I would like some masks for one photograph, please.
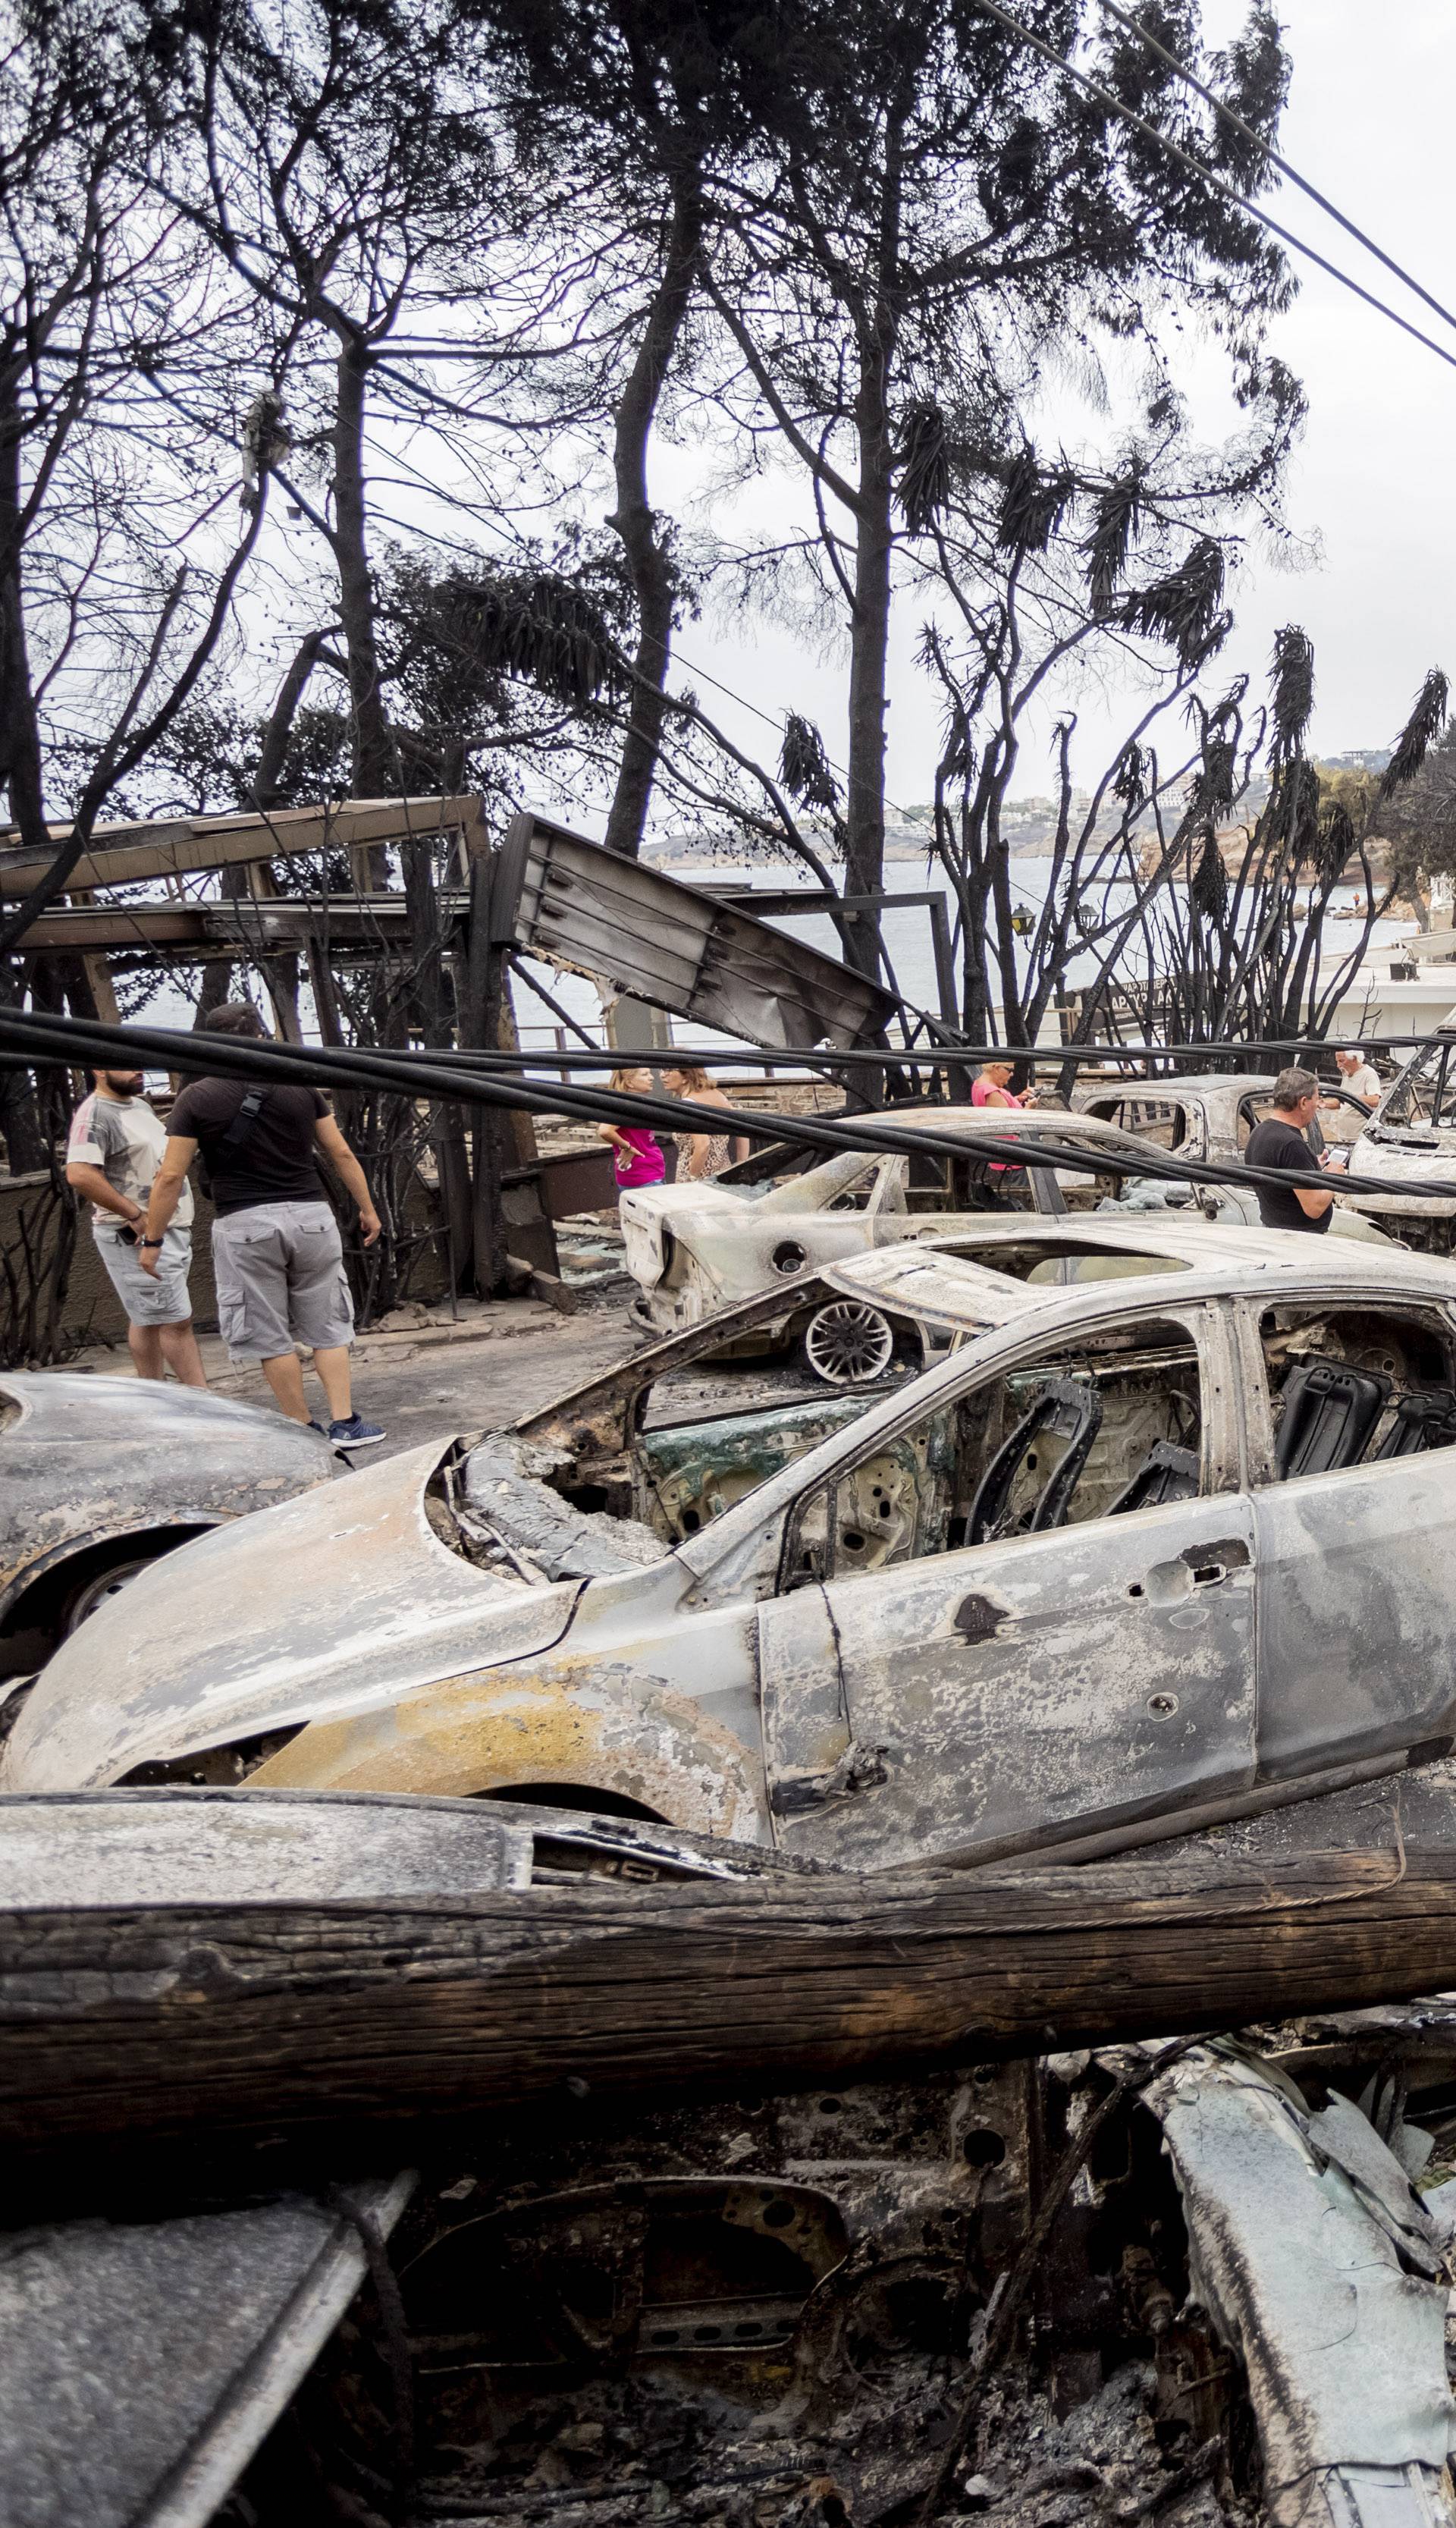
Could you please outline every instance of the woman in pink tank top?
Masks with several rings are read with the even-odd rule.
[[[992,1060],[983,1064],[971,1086],[971,1103],[973,1107],[998,1107],[1020,1110],[1034,1101],[1034,1091],[1023,1097],[1011,1091],[1009,1084],[1014,1070],[1014,1063]],[[1008,1173],[1012,1163],[1000,1161],[987,1161],[988,1171],[999,1175]]]
[[[598,1126],[598,1136],[612,1145],[615,1177],[619,1191],[662,1183],[666,1170],[665,1158],[652,1132],[648,1127],[605,1125]],[[655,1087],[653,1077],[646,1069],[615,1070],[607,1083],[614,1092],[650,1095]]]

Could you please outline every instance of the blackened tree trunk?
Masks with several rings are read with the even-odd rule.
[[[849,701],[849,732],[846,820],[846,894],[877,892],[883,881],[888,639],[893,543],[889,433],[882,363],[875,357],[857,400],[861,454]],[[878,975],[877,920],[861,914],[851,928],[848,960],[858,972]]]
[[[34,1076],[28,1069],[0,1067],[0,1135],[11,1175],[19,1175],[40,1170],[47,1165],[47,1145],[41,1123]],[[27,980],[23,961],[0,957],[0,1006],[19,1010],[24,1004]]]
[[[883,884],[888,639],[892,587],[894,456],[893,396],[902,210],[902,108],[893,109],[887,133],[874,295],[860,332],[855,420],[858,456],[856,550],[850,684],[846,829],[846,893],[875,893]],[[852,928],[847,960],[860,973],[878,975],[878,917],[861,914]]]
[[[690,306],[702,235],[702,207],[699,172],[695,165],[676,186],[661,271],[635,359],[617,409],[614,441],[615,507],[608,520],[622,542],[638,606],[638,632],[633,702],[604,839],[607,847],[630,858],[639,854],[651,792],[664,717],[675,586],[669,540],[649,500],[647,463],[650,436],[662,387]]]
[[[333,545],[338,577],[340,608],[350,700],[351,792],[356,799],[390,796],[398,787],[384,703],[379,660],[374,585],[369,563],[363,444],[368,367],[367,349],[361,338],[352,334],[344,340],[337,364],[337,401],[333,436],[335,462]]]
[[[50,848],[44,811],[41,752],[26,634],[22,580],[24,541],[20,473],[21,418],[13,390],[0,402],[0,770],[8,790],[10,817],[27,851],[42,858]]]

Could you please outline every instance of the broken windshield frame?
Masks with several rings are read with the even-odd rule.
[[[1456,1035],[1448,1035],[1417,1052],[1389,1086],[1368,1129],[1376,1138],[1413,1133],[1430,1134],[1456,1125],[1456,1079],[1452,1072],[1452,1057],[1456,1050]]]

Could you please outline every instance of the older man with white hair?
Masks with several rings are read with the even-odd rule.
[[[1340,1048],[1334,1056],[1343,1088],[1373,1110],[1378,1103],[1382,1092],[1381,1083],[1376,1071],[1369,1061],[1363,1048]]]

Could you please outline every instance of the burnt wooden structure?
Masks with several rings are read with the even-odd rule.
[[[297,1039],[297,960],[308,975],[325,1043],[343,1043],[336,976],[349,966],[393,959],[418,974],[428,1040],[500,1052],[517,1046],[509,975],[520,954],[598,978],[643,1016],[665,1011],[777,1050],[880,1040],[899,1005],[893,993],[757,918],[743,890],[695,888],[640,863],[623,860],[548,819],[523,812],[495,848],[477,793],[171,817],[97,828],[71,880],[71,900],[40,915],[21,941],[22,954],[73,973],[81,960],[98,1016],[115,1019],[108,959],[159,967],[246,959],[270,990],[278,1034]],[[538,1290],[565,1305],[553,1223],[570,1213],[606,1207],[615,1194],[608,1149],[544,1162],[529,1114],[477,1109],[469,1122],[456,1104],[433,1108],[430,1132],[450,1281],[489,1295],[528,1270]],[[25,895],[45,869],[12,833],[0,832],[0,898]],[[791,890],[770,900],[774,911],[832,911],[843,926],[861,905]],[[282,892],[277,868],[309,859],[324,865],[320,888]],[[943,995],[950,970],[942,898],[932,899]],[[383,890],[378,875],[390,848],[398,850],[403,884]],[[212,878],[219,893],[187,892],[188,882]],[[341,864],[353,882],[346,892],[333,882]]]
[[[454,1032],[461,1046],[510,1046],[515,1040],[505,961],[485,936],[472,951],[472,912],[490,898],[472,881],[493,857],[480,798],[475,794],[156,819],[98,828],[90,850],[72,877],[71,900],[40,915],[19,944],[27,958],[84,965],[100,1016],[116,1019],[109,960],[142,962],[162,968],[242,960],[254,965],[269,989],[281,1037],[297,1033],[269,961],[302,958],[326,1043],[344,1041],[334,977],[340,967],[421,956],[423,923],[429,928],[428,954],[451,978]],[[435,1108],[431,1125],[439,1222],[452,1283],[488,1293],[528,1268],[543,1294],[564,1300],[553,1230],[557,1217],[610,1203],[615,1187],[607,1150],[569,1163],[542,1160],[529,1115],[471,1117],[473,1152],[463,1111],[453,1106]],[[426,846],[433,858],[442,837],[449,841],[455,883],[403,889],[384,890],[375,881],[382,849]],[[280,894],[272,866],[309,857],[347,861],[351,890]],[[22,895],[43,872],[39,861],[0,835],[0,897]],[[186,893],[186,880],[223,876],[225,893]],[[116,894],[142,885],[165,892]]]

